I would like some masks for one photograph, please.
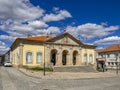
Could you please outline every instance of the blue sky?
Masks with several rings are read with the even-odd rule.
[[[9,48],[16,38],[21,37],[27,37],[28,34],[31,34],[32,36],[45,35],[51,33],[52,37],[60,34],[63,33],[64,28],[66,28],[66,31],[73,35],[77,38],[81,40],[83,42],[93,44],[99,46],[96,48],[102,48],[111,45],[120,43],[120,4],[119,6],[120,2],[119,0],[11,0],[9,3],[9,0],[0,0],[0,8],[2,8],[0,11],[0,53],[5,53]]]

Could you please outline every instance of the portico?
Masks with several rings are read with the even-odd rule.
[[[88,48],[87,45],[85,45],[79,41],[71,35],[67,33],[65,33],[61,35],[52,39],[47,41],[45,47],[45,57],[47,65],[60,66],[79,66],[83,64],[84,64],[83,58],[84,60],[83,56],[85,52],[83,51],[84,47],[85,46],[87,46],[84,48],[89,49],[90,47],[91,51],[93,50],[92,54],[90,51],[89,53],[94,56],[93,53],[94,55],[94,50],[95,46],[91,45],[88,45]]]

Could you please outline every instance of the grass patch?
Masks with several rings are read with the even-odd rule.
[[[29,70],[40,71],[44,71],[44,68],[42,67],[31,67],[33,68],[29,68]],[[46,67],[45,70],[45,71],[52,72],[54,70],[51,68]]]
[[[103,69],[99,69],[98,67],[97,71],[102,72],[103,72]]]

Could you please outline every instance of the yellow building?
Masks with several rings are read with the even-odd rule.
[[[95,50],[96,46],[92,45],[84,44],[79,40],[74,37],[70,34],[69,33],[65,33],[63,34],[55,37],[47,36],[39,36],[35,37],[21,38],[17,38],[14,42],[11,47],[11,56],[12,64],[18,66],[32,66],[32,67],[36,66],[40,66],[42,67],[45,61],[46,66],[70,66],[77,65],[75,66],[84,65],[88,65],[89,63],[94,64],[95,62]]]

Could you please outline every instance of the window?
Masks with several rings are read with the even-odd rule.
[[[101,58],[103,58],[103,55],[101,53]]]
[[[87,62],[87,54],[84,54],[84,62]]]
[[[110,58],[115,58],[115,54],[111,53],[113,54],[110,54]]]
[[[27,52],[26,55],[26,62],[28,63],[32,63],[32,52]]]
[[[111,57],[109,56],[111,55],[107,54],[107,58]]]
[[[39,52],[37,54],[37,63],[40,63],[42,60],[42,54],[43,53]]]
[[[118,58],[118,54],[116,52],[115,57]]]
[[[94,62],[93,61],[93,55],[91,54],[90,53],[89,58],[90,63]]]

